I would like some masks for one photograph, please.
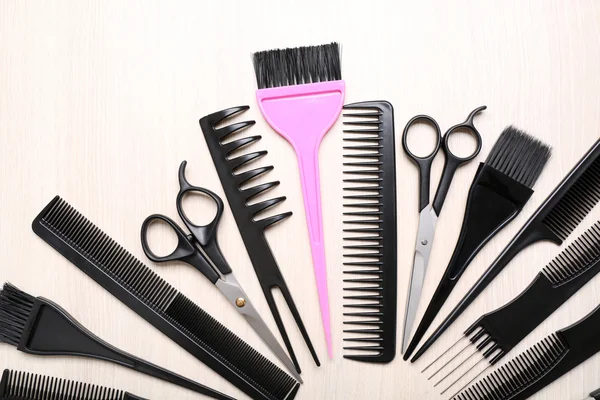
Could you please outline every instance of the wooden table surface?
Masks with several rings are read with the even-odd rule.
[[[327,360],[296,163],[292,148],[266,125],[257,108],[251,53],[257,50],[340,41],[343,46],[343,76],[347,84],[346,102],[386,99],[394,105],[398,139],[407,120],[420,112],[434,116],[444,130],[481,104],[489,108],[475,120],[485,142],[477,160],[458,171],[438,224],[436,238],[419,311],[420,316],[446,266],[459,233],[468,188],[479,161],[483,161],[503,128],[512,123],[553,146],[553,156],[522,213],[481,251],[459,283],[434,325],[454,306],[572,166],[598,138],[600,119],[600,3],[592,0],[488,1],[250,1],[65,1],[47,2],[4,0],[0,2],[0,277],[35,295],[50,298],[69,310],[81,323],[113,345],[241,399],[245,395],[156,330],[38,238],[31,230],[31,220],[58,193],[155,271],[270,359],[275,359],[266,346],[205,278],[183,263],[160,268],[145,258],[139,239],[140,224],[146,216],[157,211],[176,218],[177,168],[186,159],[190,181],[224,195],[197,122],[200,117],[224,108],[246,104],[252,106],[246,117],[258,120],[251,133],[264,135],[258,146],[269,151],[264,163],[275,165],[268,178],[282,180],[275,192],[289,198],[279,210],[293,210],[293,217],[269,231],[267,236],[324,365],[317,369],[287,312],[284,317],[303,370],[304,383],[297,399],[445,399],[420,370],[482,313],[493,310],[518,294],[561,248],[542,242],[522,252],[415,366],[402,361],[400,355],[387,366],[358,363],[342,359],[342,129],[339,121],[325,138],[320,151],[323,210],[335,358]],[[0,345],[0,366],[110,386],[153,399],[197,399],[199,395],[105,362],[72,358],[44,358],[22,354],[10,345]],[[399,340],[417,226],[417,171],[397,142],[398,248],[398,336]],[[219,233],[220,244],[236,275],[273,331],[277,331],[230,211],[227,207]],[[584,316],[600,302],[598,276],[513,350],[512,357],[544,337]],[[536,395],[534,399],[578,400],[600,385],[600,358],[598,354]],[[167,230],[156,230],[151,236],[165,250],[175,242]],[[600,217],[595,209],[569,238],[569,243]],[[444,161],[438,156],[433,172],[434,190]],[[470,140],[461,137],[455,145],[466,150]]]

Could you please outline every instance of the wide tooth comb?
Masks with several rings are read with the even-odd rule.
[[[209,367],[253,398],[268,400],[291,400],[298,391],[299,383],[217,321],[193,302],[166,282],[60,197],[56,196],[32,222],[34,232],[85,273],[135,312]]]
[[[208,115],[200,119],[200,125],[218,175],[260,284],[274,319],[290,356],[299,373],[299,365],[273,296],[272,289],[279,288],[291,312],[316,364],[321,365],[286,283],[268,244],[264,234],[265,229],[291,216],[291,211],[259,219],[256,218],[258,214],[284,201],[286,197],[279,197],[253,204],[248,204],[250,199],[277,186],[279,181],[270,182],[241,189],[242,182],[246,184],[272,170],[272,166],[261,167],[236,174],[236,169],[243,165],[256,160],[266,155],[268,151],[259,151],[238,156],[232,159],[228,158],[230,143],[254,143],[260,140],[260,136],[251,136],[252,140],[240,139],[225,144],[222,140],[232,133],[253,125],[255,121],[247,121],[216,128],[216,125],[233,116],[248,110],[248,105],[231,108]],[[244,146],[233,146],[237,149]]]
[[[390,103],[383,101],[349,104],[343,109],[353,111],[343,113],[343,125],[353,127],[345,130],[344,158],[353,160],[344,163],[345,184],[344,193],[345,207],[359,210],[344,212],[344,240],[349,242],[344,247],[346,261],[342,264],[350,269],[344,271],[344,292],[345,308],[366,311],[344,312],[344,325],[373,327],[366,329],[346,329],[343,333],[350,334],[343,341],[358,343],[351,346],[344,346],[345,358],[367,362],[389,362],[395,357],[396,321],[396,210],[393,108]]]
[[[94,385],[90,384],[23,372],[4,369],[0,383],[0,399],[5,400],[146,400],[142,398],[123,391]]]

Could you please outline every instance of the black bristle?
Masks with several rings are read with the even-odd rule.
[[[565,240],[600,200],[600,158],[594,161],[577,179],[577,180],[561,198],[559,202],[553,206],[551,211],[546,215],[542,222],[546,226],[562,240]]]
[[[506,175],[526,186],[532,188],[539,177],[551,155],[551,148],[546,144],[521,130],[518,129],[513,126],[508,126],[502,133],[491,150],[485,162],[487,164]]]
[[[543,270],[544,275],[555,285],[561,284],[586,271],[598,262],[600,257],[600,221],[598,221],[582,235],[574,241],[547,265]]]
[[[34,297],[20,290],[9,283],[5,283],[0,293],[0,341],[6,343],[17,346],[20,341],[35,301]]]
[[[555,365],[561,360],[568,348],[557,334],[552,334],[492,373],[455,396],[451,399],[458,400],[508,400],[516,398],[518,394],[541,378]]]
[[[334,43],[316,46],[307,46],[292,48],[270,50],[253,53],[253,61],[258,87],[260,89],[330,81],[341,80],[341,69],[340,44]]]
[[[125,392],[118,390],[90,384],[72,381],[24,372],[7,370],[4,370],[3,377],[3,382],[7,382],[0,395],[0,399],[13,400],[102,400],[123,400],[127,398]]]

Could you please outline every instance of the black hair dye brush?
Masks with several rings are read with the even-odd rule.
[[[573,369],[600,351],[600,307],[597,308],[578,322],[547,337],[489,375],[453,397],[454,400],[525,400]]]
[[[510,125],[502,133],[491,150],[485,162],[481,163],[469,190],[462,227],[453,255],[403,357],[406,361],[423,337],[469,264],[483,247],[504,227],[518,215],[533,193],[532,188],[543,170],[550,156],[550,148],[542,142]]]
[[[453,366],[453,361],[466,350],[474,347],[474,351],[433,386],[437,385],[464,367],[469,367],[470,359],[479,354],[479,358],[444,390],[443,394],[486,359],[488,365],[472,379],[467,385],[472,382],[489,368],[496,364],[510,351],[582,287],[600,272],[600,220],[567,247],[543,269],[523,292],[510,302],[494,311],[486,314],[475,321],[464,333],[463,339],[467,339],[469,343],[432,374],[429,379],[438,374],[448,366]],[[450,351],[463,340],[459,340],[425,369],[423,372],[435,364],[445,355],[451,355]]]
[[[6,283],[0,293],[0,341],[17,347],[20,351],[30,354],[46,356],[57,356],[64,355],[89,357],[113,362],[153,377],[167,381],[205,395],[218,399],[233,399],[228,396],[131,355],[103,341],[85,328],[62,308],[49,300],[40,297],[36,298],[10,284]]]
[[[416,361],[445,331],[510,262],[521,251],[532,244],[541,241],[548,241],[560,245],[571,233],[600,200],[600,140],[598,140],[559,184],[534,213],[503,251],[458,304],[417,352],[411,361]]]
[[[0,400],[147,400],[143,398],[123,391],[105,387],[41,375],[31,374],[26,372],[16,371],[5,369],[0,380]]]
[[[60,197],[56,196],[32,222],[34,232],[81,270],[139,315],[199,360],[254,399],[275,400],[292,400],[299,390],[299,383],[241,339],[193,302],[161,278]]]

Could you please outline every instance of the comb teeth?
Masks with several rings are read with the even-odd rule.
[[[542,222],[546,226],[562,240],[565,240],[591,210],[600,200],[600,159],[596,159],[582,174],[545,217]]]
[[[349,352],[344,357],[361,361],[391,361],[395,353],[395,342],[396,264],[395,244],[396,238],[395,211],[395,175],[393,113],[391,105],[386,102],[366,102],[345,106],[344,110],[353,110],[344,114],[344,163],[344,206],[350,209],[344,213],[345,235],[345,269],[344,290],[345,308],[358,310],[345,312],[345,324],[357,328],[343,330],[348,336],[343,340],[357,344],[343,348]]]
[[[555,285],[559,285],[586,271],[589,268],[593,266],[600,256],[600,221],[597,222],[566,248],[541,271],[551,283]]]
[[[139,314],[187,350],[245,391],[251,386],[254,390],[250,393],[265,399],[286,399],[298,384],[295,380],[268,360],[194,303],[167,283],[62,199],[57,196],[34,222],[34,230],[76,265]],[[109,285],[97,270],[101,271],[112,280]],[[177,328],[177,336],[170,327],[166,332],[161,328],[166,325]],[[72,261],[75,256],[82,257],[85,261]],[[132,296],[140,302],[131,301]],[[60,243],[56,245],[56,239],[60,239]],[[139,302],[146,306],[142,308]]]
[[[22,291],[7,282],[0,292],[0,341],[11,345],[18,346],[35,301],[34,297]]]
[[[502,133],[491,150],[487,158],[485,163],[515,180],[531,189],[539,177],[551,155],[551,149],[542,142],[530,135],[512,126],[508,126]]]
[[[566,346],[556,333],[548,337],[498,369],[494,372],[452,398],[456,400],[507,400],[511,399],[554,367],[568,350]]]
[[[89,384],[40,375],[32,374],[24,372],[5,370],[1,381],[6,383],[5,389],[0,394],[0,398],[8,400],[124,400],[128,398],[123,391]]]

